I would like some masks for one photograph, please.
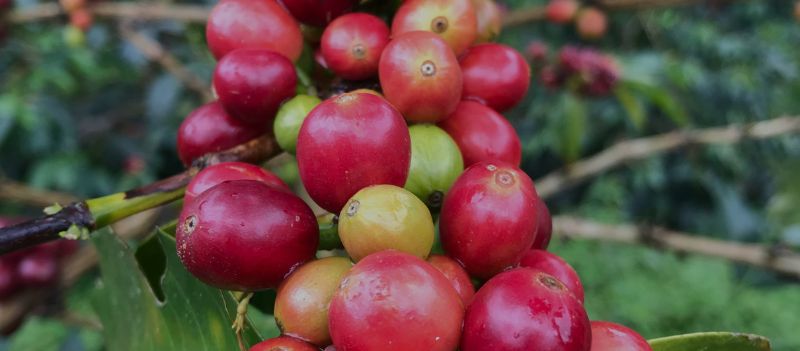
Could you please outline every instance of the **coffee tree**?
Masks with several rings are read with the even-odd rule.
[[[0,299],[11,299],[35,288],[57,286],[59,261],[91,254],[88,245],[79,251],[75,240],[90,240],[98,255],[101,274],[95,306],[102,323],[105,347],[112,350],[475,350],[603,351],[608,350],[771,350],[770,340],[759,335],[717,331],[648,339],[620,323],[589,319],[587,288],[568,261],[549,251],[554,220],[544,198],[597,172],[650,153],[687,145],[772,137],[800,130],[796,117],[780,120],[762,128],[698,131],[678,139],[640,145],[630,154],[614,149],[618,158],[578,161],[574,144],[562,143],[560,156],[573,167],[536,182],[523,168],[529,144],[505,115],[517,110],[533,88],[567,93],[561,107],[569,113],[560,129],[567,140],[586,129],[584,100],[614,97],[635,123],[642,123],[642,95],[664,115],[679,123],[686,114],[670,97],[648,85],[623,79],[624,66],[598,49],[566,45],[552,56],[543,41],[526,42],[526,53],[496,41],[502,26],[544,16],[555,27],[574,23],[574,34],[587,41],[602,40],[609,32],[611,3],[584,4],[571,0],[554,0],[545,6],[510,14],[493,0],[322,1],[222,0],[202,15],[208,52],[216,61],[211,77],[212,97],[194,106],[176,130],[176,151],[185,171],[124,192],[47,206],[45,216],[0,228]],[[174,202],[181,210],[132,246],[108,227],[122,219]],[[92,22],[91,5],[70,2],[60,4],[71,19],[65,38],[80,41]],[[294,159],[300,187],[293,187],[262,164],[278,157]],[[784,265],[771,260],[733,258],[786,273],[800,271],[790,256]],[[640,240],[675,246],[676,241],[640,234]],[[179,75],[187,72],[161,53],[161,62]]]

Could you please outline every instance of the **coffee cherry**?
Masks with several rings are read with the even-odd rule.
[[[382,184],[403,185],[407,178],[410,159],[410,138],[408,130],[399,112],[383,99],[372,94],[356,93],[347,93],[326,100],[311,111],[300,129],[297,144],[297,160],[301,179],[311,198],[323,208],[332,213],[339,213],[346,203],[356,192],[369,185]]]
[[[350,259],[343,257],[330,257],[312,261],[301,266],[288,277],[279,287],[275,303],[274,311],[275,319],[283,334],[292,336],[316,345],[329,345],[331,341],[328,324],[329,314],[329,305],[335,290],[339,286],[341,279],[352,266]]]
[[[290,191],[289,187],[278,177],[270,172],[260,167],[251,164],[240,162],[225,162],[206,167],[195,176],[187,186],[184,197],[184,204],[190,203],[198,196],[205,191],[223,182],[233,180],[256,180],[279,189]]]
[[[590,323],[583,306],[565,286],[555,278],[545,273],[529,268],[519,268],[497,275],[480,288],[467,308],[460,347],[461,351],[494,351],[498,350],[511,351],[550,350],[569,351],[590,351],[592,337]]]
[[[266,130],[250,127],[240,121],[229,116],[218,102],[213,102],[204,105],[191,112],[182,123],[178,129],[177,146],[181,161],[188,166],[196,159],[208,153],[222,151],[253,139],[263,134]]]
[[[464,159],[464,165],[468,167],[478,162],[498,160],[518,166],[521,161],[521,143],[512,125],[501,115],[490,108],[477,102],[465,100],[460,103],[455,111],[447,119],[437,124],[451,136],[458,146]]]
[[[464,169],[463,158],[455,141],[443,130],[433,125],[421,124],[411,126],[409,130],[411,138],[411,160],[409,174],[404,188],[411,192],[433,209],[440,208],[444,196]]]
[[[380,82],[387,100],[392,103],[410,122],[435,122],[444,118],[455,109],[461,96],[462,84],[462,73],[455,56],[444,41],[430,32],[417,31],[403,34],[393,39],[387,46],[382,55],[379,68]]]
[[[537,224],[536,209],[534,202],[537,196],[532,180],[523,172],[512,165],[500,162],[481,162],[469,167],[457,180],[445,198],[440,217],[439,227],[442,244],[448,255],[460,262],[471,275],[479,278],[486,279],[509,267],[516,265],[528,250],[533,242]]]
[[[427,259],[428,263],[439,270],[450,282],[459,295],[465,307],[468,305],[475,293],[475,289],[468,274],[460,264],[454,260],[446,256],[440,255],[432,255]]]
[[[209,48],[216,59],[220,59],[231,51],[241,48],[256,48],[267,49],[280,53],[292,61],[297,60],[302,52],[303,40],[299,25],[291,15],[275,0],[223,0],[215,5],[209,16],[206,28],[206,36]]]
[[[15,264],[8,260],[4,259],[4,257],[0,257],[0,301],[4,300],[13,295],[21,288],[18,276],[17,277]]]
[[[298,134],[303,122],[313,108],[320,104],[321,100],[315,96],[305,95],[301,94],[296,96],[285,103],[279,109],[274,122],[273,129],[276,139],[280,147],[288,153],[295,154]]]
[[[259,343],[250,348],[249,351],[318,351],[319,349],[308,343],[289,336],[280,336],[278,337],[266,340]]]
[[[266,49],[237,49],[224,56],[216,65],[213,76],[213,85],[221,104],[230,115],[248,124],[264,130],[271,126],[277,111],[283,101],[293,97],[296,93],[297,76],[292,62],[279,53]]]
[[[550,0],[545,9],[546,16],[549,21],[562,24],[572,21],[578,10],[580,4],[574,0]]]
[[[460,54],[472,44],[477,39],[477,19],[474,6],[471,0],[410,0],[404,2],[396,13],[392,23],[392,36],[397,37],[405,33],[416,31],[427,31],[437,34],[446,42],[456,55]]]
[[[34,253],[23,258],[17,265],[17,270],[16,274],[19,278],[22,285],[30,287],[40,287],[52,285],[56,282],[58,271],[57,262],[56,258],[49,254],[45,253],[34,252]]]
[[[338,17],[350,11],[359,2],[356,0],[280,0],[283,4],[298,21],[313,26],[323,27]]]
[[[534,242],[531,249],[546,250],[550,242],[552,234],[552,219],[549,210],[542,199],[538,197],[536,202],[538,223]]]
[[[525,96],[529,87],[531,76],[530,68],[522,55],[513,48],[500,44],[488,43],[472,47],[459,59],[463,74],[463,98],[482,102],[500,113],[518,104]]]
[[[493,0],[471,0],[475,9],[477,21],[477,34],[476,43],[482,43],[494,41],[494,39],[498,37],[502,29],[503,9]]]
[[[605,35],[607,28],[607,18],[604,12],[594,7],[588,7],[580,11],[577,16],[575,25],[579,35],[584,39],[591,40],[598,39]]]
[[[636,332],[624,326],[615,323],[604,321],[592,321],[591,326],[592,338],[591,351],[652,351],[652,348],[644,338]]]
[[[584,300],[584,290],[578,274],[568,263],[558,256],[549,252],[542,250],[529,250],[522,258],[520,262],[520,267],[529,267],[551,275],[556,278],[566,286],[583,304]]]
[[[370,255],[357,263],[343,279],[331,302],[330,309],[330,331],[335,347],[341,351],[404,351],[415,350],[438,351],[451,351],[457,348],[463,317],[463,307],[458,295],[449,282],[438,270],[419,258],[405,253],[389,250]]]
[[[298,196],[255,180],[234,180],[221,183],[205,191],[184,207],[180,215],[176,235],[178,254],[188,271],[207,284],[227,290],[254,291],[277,287],[291,270],[314,257],[319,239],[316,219],[310,208]]]
[[[364,13],[355,13],[342,16],[333,21],[324,31],[321,42],[321,51],[328,68],[342,78],[352,80],[360,80],[369,78],[377,75],[379,62],[381,54],[388,43],[390,34],[388,26],[378,17]]]
[[[70,20],[70,25],[78,29],[83,32],[88,31],[91,26],[93,22],[93,15],[88,9],[84,8],[80,8],[73,11],[69,14]]]
[[[434,239],[434,226],[431,214],[425,204],[414,195],[403,188],[391,185],[374,185],[363,189],[356,193],[348,202],[339,215],[338,232],[345,249],[354,261],[358,261],[370,254],[388,249],[392,249],[411,254],[424,259],[429,255]]]

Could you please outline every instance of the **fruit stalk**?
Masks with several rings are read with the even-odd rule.
[[[6,253],[64,237],[75,239],[82,237],[94,230],[102,228],[134,214],[172,202],[182,197],[186,186],[194,175],[205,167],[222,162],[237,161],[252,163],[264,162],[280,153],[280,149],[272,135],[266,135],[221,152],[208,154],[198,159],[185,171],[177,175],[128,191],[76,202],[64,207],[57,204],[45,210],[52,212],[45,216],[15,225],[0,229],[0,254]]]

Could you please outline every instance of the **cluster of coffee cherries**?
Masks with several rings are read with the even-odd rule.
[[[594,40],[603,37],[607,31],[608,23],[606,14],[601,10],[596,7],[590,6],[581,7],[580,1],[574,0],[550,0],[545,9],[545,13],[548,20],[554,23],[562,24],[566,24],[574,22],[575,28],[580,37],[587,40]]]
[[[575,271],[562,259],[547,251],[552,229],[550,214],[529,176],[519,169],[522,145],[513,127],[501,113],[518,104],[526,95],[532,75],[523,56],[508,46],[487,42],[496,35],[500,17],[483,23],[485,12],[500,12],[491,0],[407,0],[386,19],[354,0],[317,2],[305,0],[221,0],[212,10],[207,27],[208,46],[218,61],[212,81],[218,100],[191,112],[178,131],[178,151],[185,165],[207,153],[225,149],[272,131],[282,149],[296,156],[300,181],[314,203],[334,216],[341,249],[319,252],[320,229],[315,212],[280,179],[259,166],[236,162],[219,163],[201,170],[187,187],[176,233],[177,253],[187,270],[210,286],[242,292],[278,289],[273,313],[283,335],[252,346],[251,351],[282,350],[374,351],[531,350],[566,351],[651,350],[645,341],[630,329],[607,322],[590,322],[583,306],[583,288]],[[338,93],[324,99],[297,93],[297,76],[293,63],[304,48],[300,23],[319,27],[319,41],[307,40],[318,53],[324,69],[347,81],[376,82],[375,88]]]
[[[0,256],[0,310],[2,310],[2,304],[14,297],[21,295],[30,290],[52,287],[58,282],[61,261],[76,251],[78,247],[77,241],[71,240],[60,240],[24,249]],[[21,323],[22,319],[11,325],[7,325],[5,330],[0,330],[0,334],[8,334],[14,331]],[[0,227],[16,224],[19,220],[11,218],[0,218]]]
[[[542,84],[551,89],[557,89],[566,88],[584,96],[599,97],[606,96],[612,93],[620,77],[619,67],[613,58],[596,49],[585,47],[578,47],[569,45],[562,47],[554,61],[548,62],[548,50],[547,45],[539,41],[534,41],[527,46],[527,53],[539,74]]]

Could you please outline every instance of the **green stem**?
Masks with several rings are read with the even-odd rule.
[[[95,228],[101,228],[107,226],[129,216],[172,202],[181,198],[184,194],[185,186],[174,190],[162,192],[157,192],[130,198],[127,193],[118,193],[92,199],[85,200],[95,220]]]

